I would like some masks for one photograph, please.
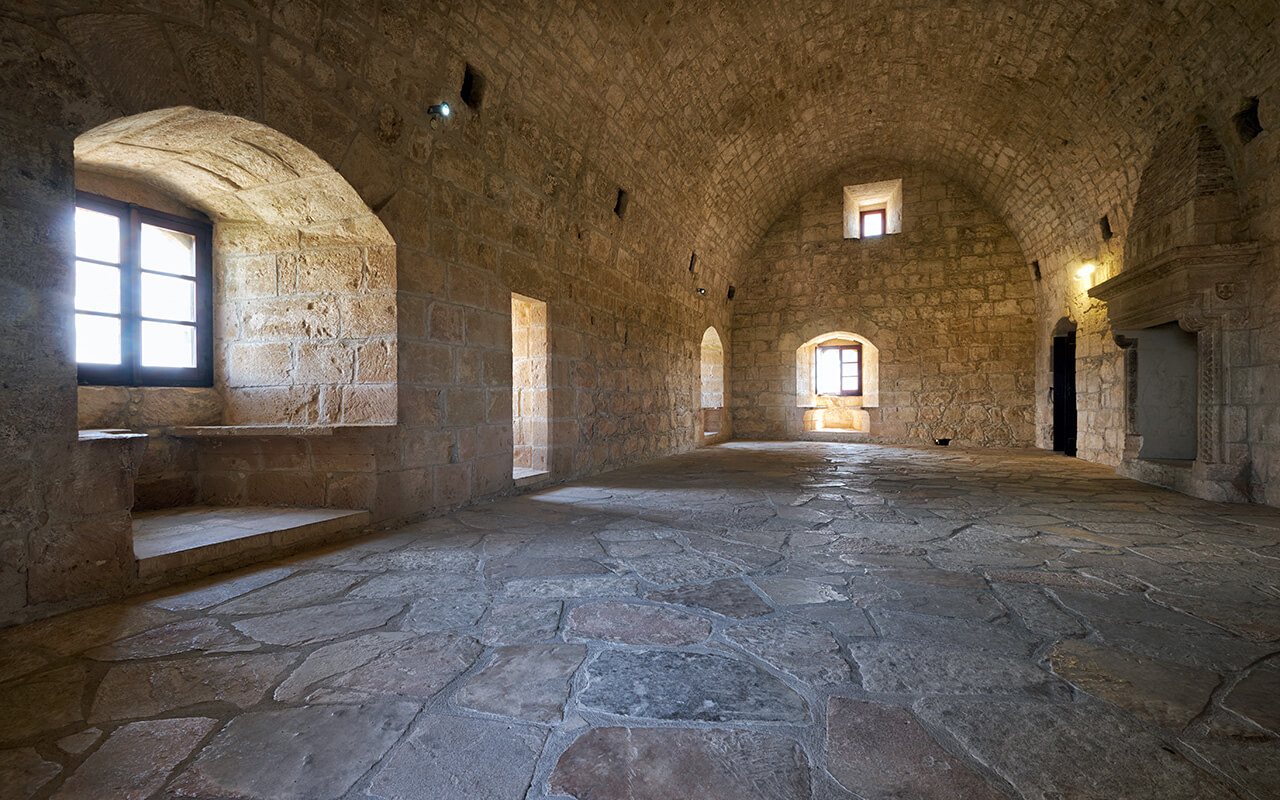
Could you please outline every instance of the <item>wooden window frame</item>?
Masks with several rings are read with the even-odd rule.
[[[861,211],[859,217],[859,238],[879,238],[887,234],[887,209],[883,208],[878,209],[870,209]],[[881,233],[868,236],[866,233],[866,218],[869,216],[879,216],[881,220]]]
[[[863,392],[863,373],[865,365],[863,359],[863,349],[861,344],[854,344],[850,345],[818,345],[814,352],[814,376],[813,376],[815,392],[818,396],[861,396]],[[858,375],[855,387],[846,387],[846,379],[843,373],[843,355],[840,356],[842,367],[840,377],[841,391],[837,394],[816,392],[819,385],[818,372],[818,366],[820,362],[820,353],[825,350],[832,350],[843,351],[850,350],[858,352]]]
[[[119,265],[122,280],[120,313],[114,316],[121,320],[121,363],[117,365],[77,363],[77,378],[80,385],[208,387],[213,385],[212,226],[206,223],[84,192],[76,192],[76,207],[110,214],[120,220],[121,259]],[[141,288],[142,278],[140,236],[143,223],[192,235],[195,241],[196,320],[192,326],[196,331],[196,366],[191,368],[149,367],[141,365]],[[157,320],[176,325],[173,320]]]

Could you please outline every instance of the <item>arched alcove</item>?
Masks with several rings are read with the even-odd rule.
[[[724,349],[722,341],[715,327],[711,326],[706,329],[702,338],[700,353],[700,390],[703,430],[705,436],[717,435],[722,430],[725,386]]]
[[[240,117],[178,106],[115,120],[84,133],[74,142],[78,188],[139,205],[162,203],[202,214],[213,224],[213,390],[177,390],[154,387],[84,387],[81,391],[81,427],[141,427],[170,424],[388,424],[396,421],[396,365],[395,245],[384,226],[340,173],[308,148],[269,127]]]
[[[866,337],[847,331],[829,331],[809,340],[796,349],[796,405],[804,409],[804,429],[808,431],[847,431],[870,432],[870,419],[866,408],[879,407],[879,349]]]

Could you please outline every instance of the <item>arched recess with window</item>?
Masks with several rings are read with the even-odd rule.
[[[725,433],[725,372],[723,343],[715,327],[710,325],[703,334],[700,352],[700,397],[702,427],[704,439]]]
[[[879,349],[866,337],[847,331],[828,331],[807,341],[796,350],[796,405],[802,412],[803,431],[857,432],[870,433],[871,423],[869,409],[879,407]]]
[[[153,434],[138,482],[139,508],[161,506],[193,500],[189,477],[197,456],[155,431],[178,426],[367,426],[396,422],[396,305],[395,244],[386,229],[343,176],[307,147],[269,127],[239,117],[178,106],[118,119],[83,133],[75,142],[77,217],[94,217],[110,234],[114,219],[119,219],[120,243],[97,253],[79,252],[77,264],[77,324],[87,330],[121,331],[104,347],[90,335],[78,335],[80,428],[128,428]],[[198,342],[200,369],[153,369],[158,360],[171,367],[187,366],[188,345],[164,351],[165,342],[188,335]],[[209,252],[189,254],[210,264],[188,270],[183,242],[203,228],[209,232]],[[83,236],[77,223],[77,249],[93,249],[93,233]],[[101,302],[101,294],[118,284],[121,301]],[[188,314],[187,295],[209,304]],[[201,501],[219,500],[224,493],[200,491]],[[331,502],[319,487],[316,500]]]

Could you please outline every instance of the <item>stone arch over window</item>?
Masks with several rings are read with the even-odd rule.
[[[700,353],[700,393],[704,435],[713,435],[721,432],[725,390],[724,347],[721,338],[714,326],[709,326],[703,334]]]
[[[76,188],[138,204],[169,203],[165,211],[198,212],[214,224],[214,386],[211,391],[88,387],[81,390],[81,427],[143,427],[170,424],[371,424],[396,422],[396,365],[395,246],[390,234],[349,183],[332,166],[302,144],[269,127],[239,117],[180,106],[117,119],[84,133],[75,141]],[[141,406],[143,422],[129,417]]]
[[[796,404],[804,410],[803,419],[805,431],[847,431],[870,432],[870,416],[867,409],[879,407],[879,350],[868,338],[849,331],[828,331],[807,341],[796,350]],[[857,347],[860,394],[841,395],[821,392],[817,379],[818,350],[825,347]]]

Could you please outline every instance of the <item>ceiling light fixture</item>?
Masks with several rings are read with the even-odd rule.
[[[451,114],[450,106],[446,103],[441,103],[439,104],[431,105],[428,109],[428,113],[433,119],[448,118]]]

